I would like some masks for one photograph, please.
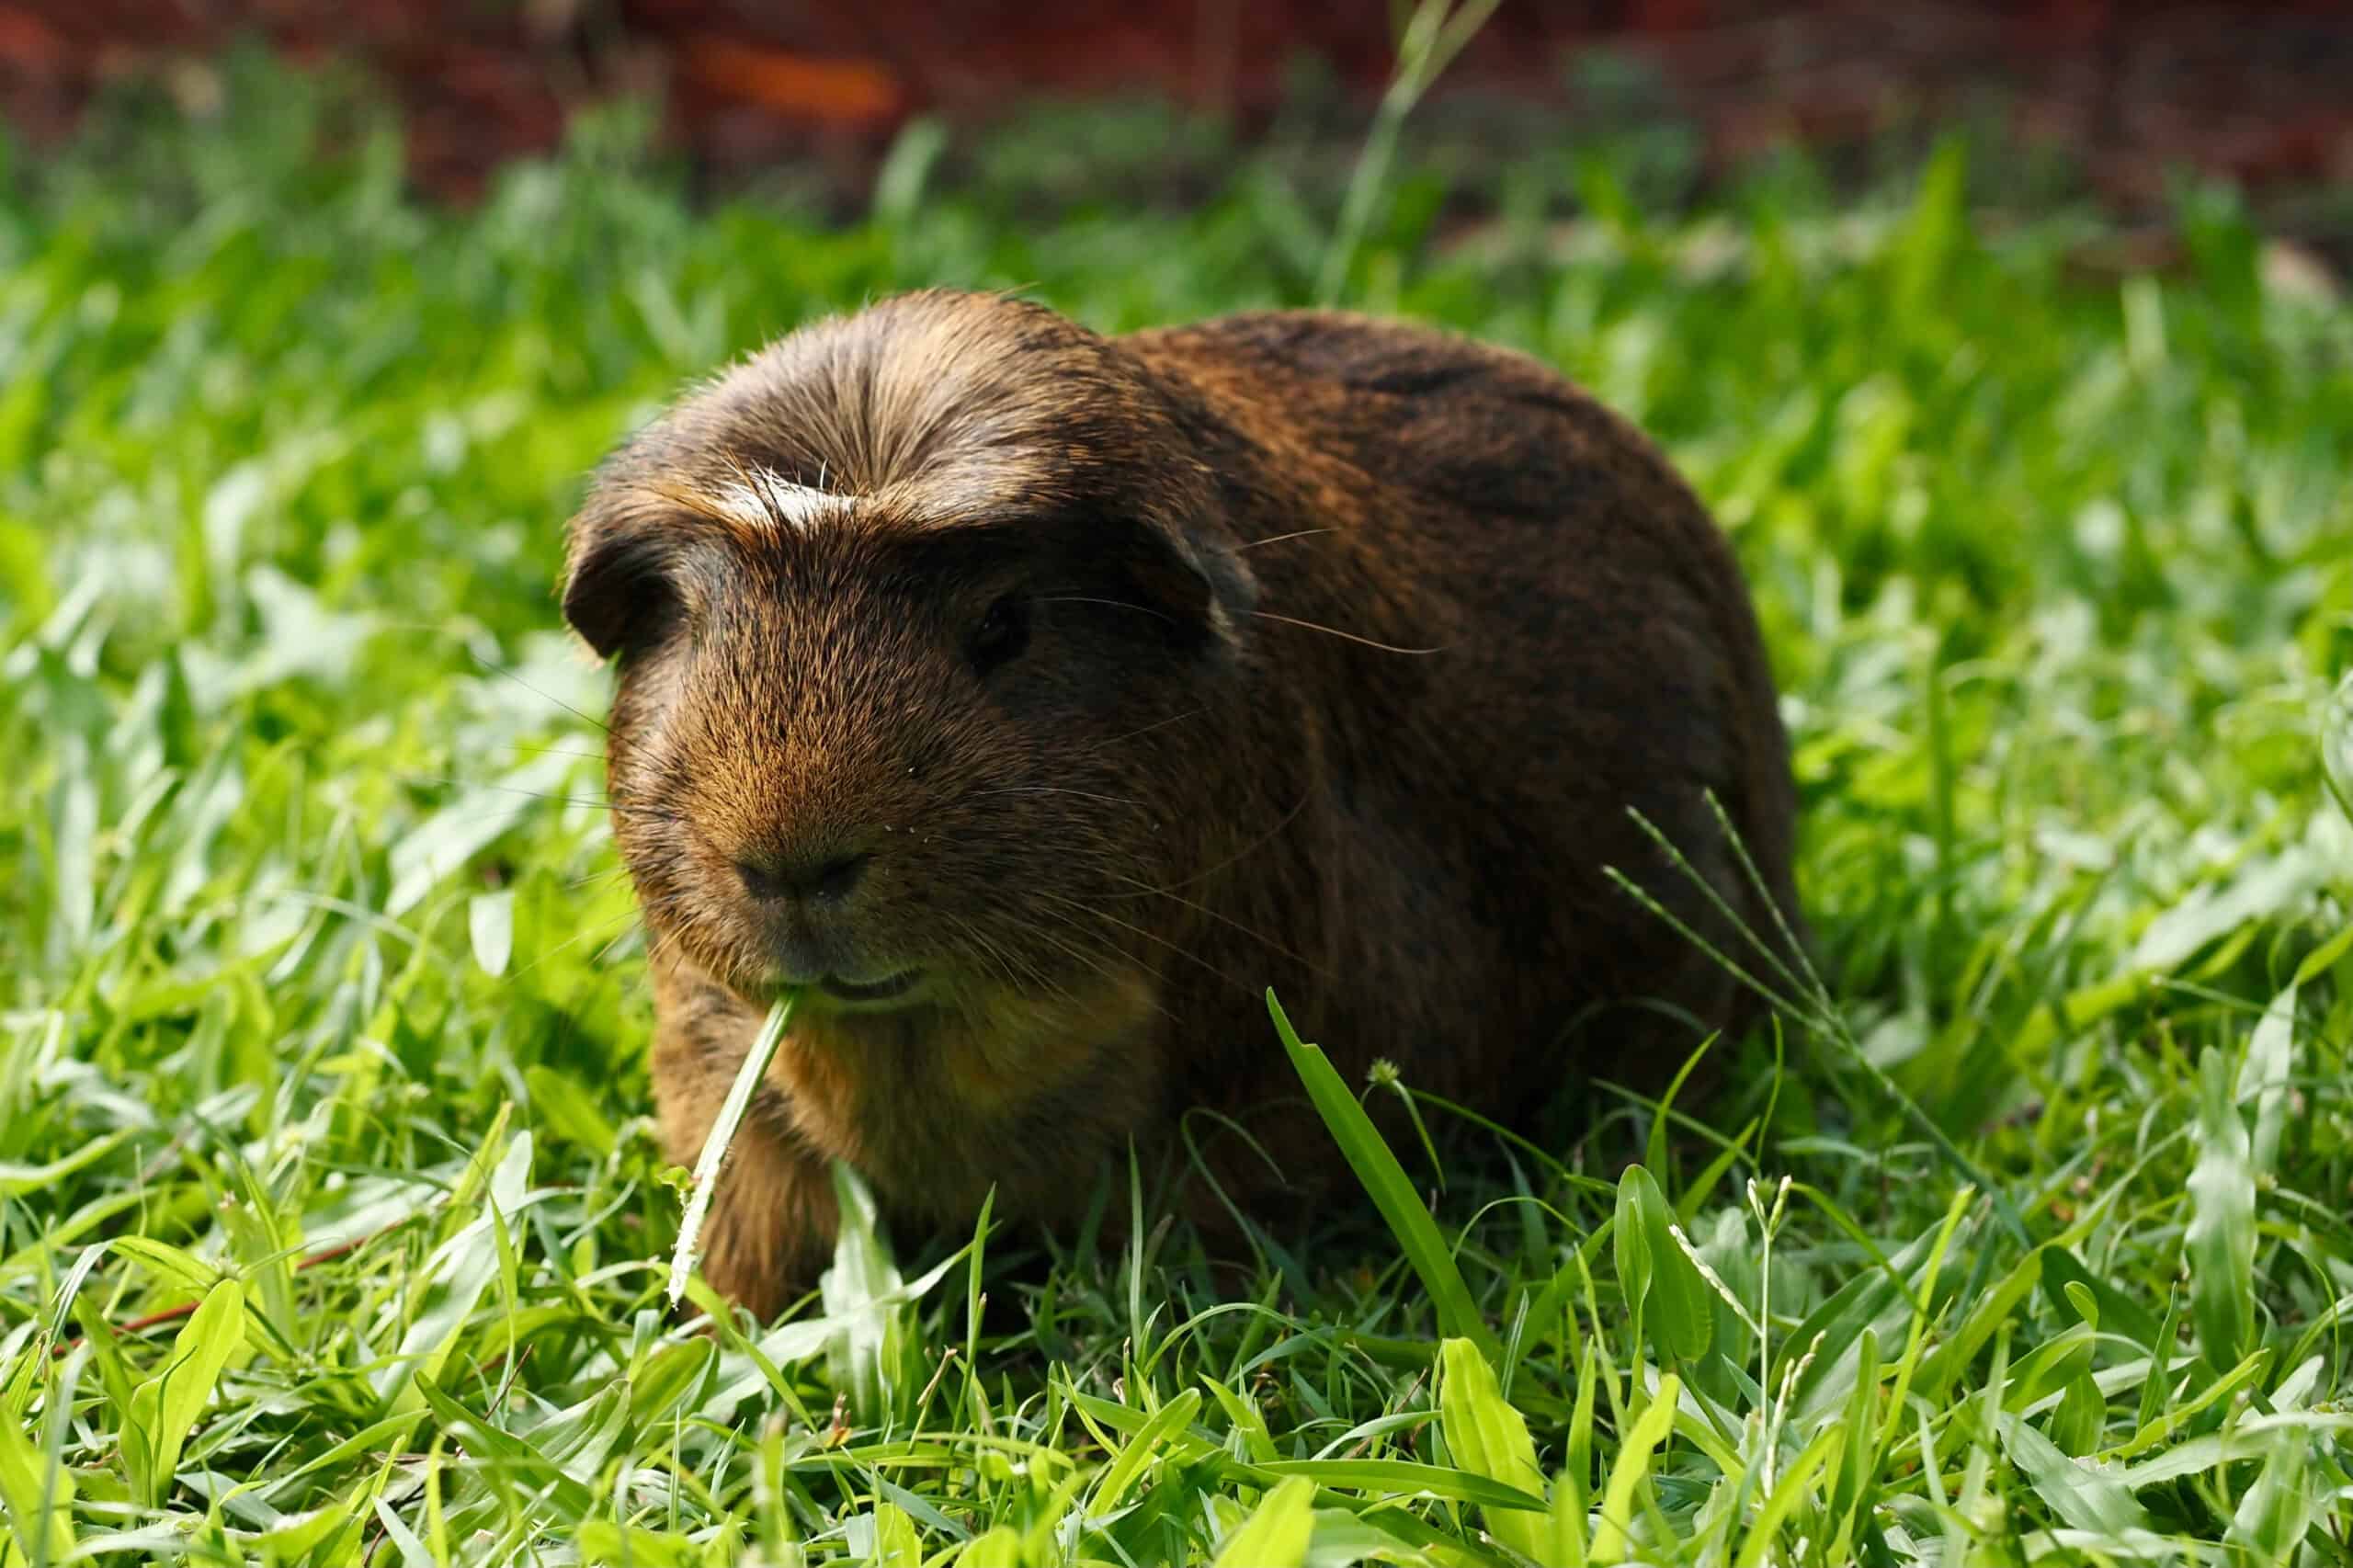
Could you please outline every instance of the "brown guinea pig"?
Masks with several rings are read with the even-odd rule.
[[[1788,749],[1752,608],[1725,540],[1645,438],[1535,360],[1416,327],[1334,313],[1260,312],[1110,339],[1012,298],[930,290],[801,328],[688,396],[608,460],[571,531],[565,616],[619,670],[608,757],[615,832],[648,923],[658,1012],[654,1082],[672,1156],[693,1161],[774,995],[797,985],[803,996],[714,1195],[704,1268],[721,1292],[767,1316],[814,1278],[835,1228],[827,1158],[846,1159],[902,1221],[967,1226],[993,1187],[998,1214],[1068,1219],[1130,1146],[1172,1148],[1188,1110],[1265,1116],[1249,1153],[1194,1161],[1244,1207],[1317,1170],[1328,1148],[1268,1022],[1267,988],[1353,1082],[1383,1057],[1412,1085],[1519,1125],[1582,1064],[1672,1062],[1749,1015],[1735,980],[1606,874],[1615,867],[1723,951],[1740,946],[1727,921],[1630,819],[1637,808],[1767,940],[1795,926]],[[1722,801],[1779,908],[1755,894],[1704,797]]]

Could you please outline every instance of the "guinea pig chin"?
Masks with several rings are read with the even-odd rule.
[[[808,1000],[844,1006],[873,1006],[906,1004],[915,999],[924,971],[920,964],[882,954],[859,930],[861,923],[853,916],[818,908],[794,908],[778,912],[750,911],[743,927],[745,941],[736,970],[761,990],[771,992],[786,987],[800,987]]]

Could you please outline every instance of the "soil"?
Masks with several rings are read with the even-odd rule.
[[[465,201],[503,160],[553,148],[577,108],[627,94],[664,104],[664,139],[702,176],[722,180],[790,165],[860,192],[898,128],[917,112],[981,121],[1022,100],[1151,94],[1222,114],[1245,132],[1278,111],[1310,57],[1361,119],[1393,67],[1389,5],[1296,0],[0,0],[0,108],[37,148],[68,134],[95,96],[115,82],[156,83],[199,114],[221,98],[222,51],[254,42],[301,63],[350,61],[386,85],[400,108],[415,180],[439,199]],[[2130,211],[2149,210],[2184,166],[2232,180],[2252,193],[2296,192],[2287,207],[2326,229],[2353,222],[2353,5],[2342,0],[2242,0],[2236,5],[2035,0],[1978,5],[1829,0],[1506,0],[1446,76],[1446,93],[1503,98],[1586,126],[1628,111],[1586,66],[1615,60],[1649,85],[1639,109],[1698,128],[1704,166],[1718,171],[1786,141],[1828,149],[1861,145],[1893,127],[1994,111],[2018,136],[2066,156],[2097,195]]]

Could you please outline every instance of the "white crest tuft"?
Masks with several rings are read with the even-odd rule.
[[[853,498],[787,481],[763,467],[745,470],[746,478],[723,488],[716,497],[734,520],[750,528],[763,529],[783,525],[805,530],[822,517],[846,509]]]

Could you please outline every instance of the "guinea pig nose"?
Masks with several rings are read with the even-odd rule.
[[[870,851],[858,850],[844,853],[827,852],[748,857],[737,860],[735,869],[746,890],[757,898],[829,902],[840,900],[855,887],[873,857]]]

